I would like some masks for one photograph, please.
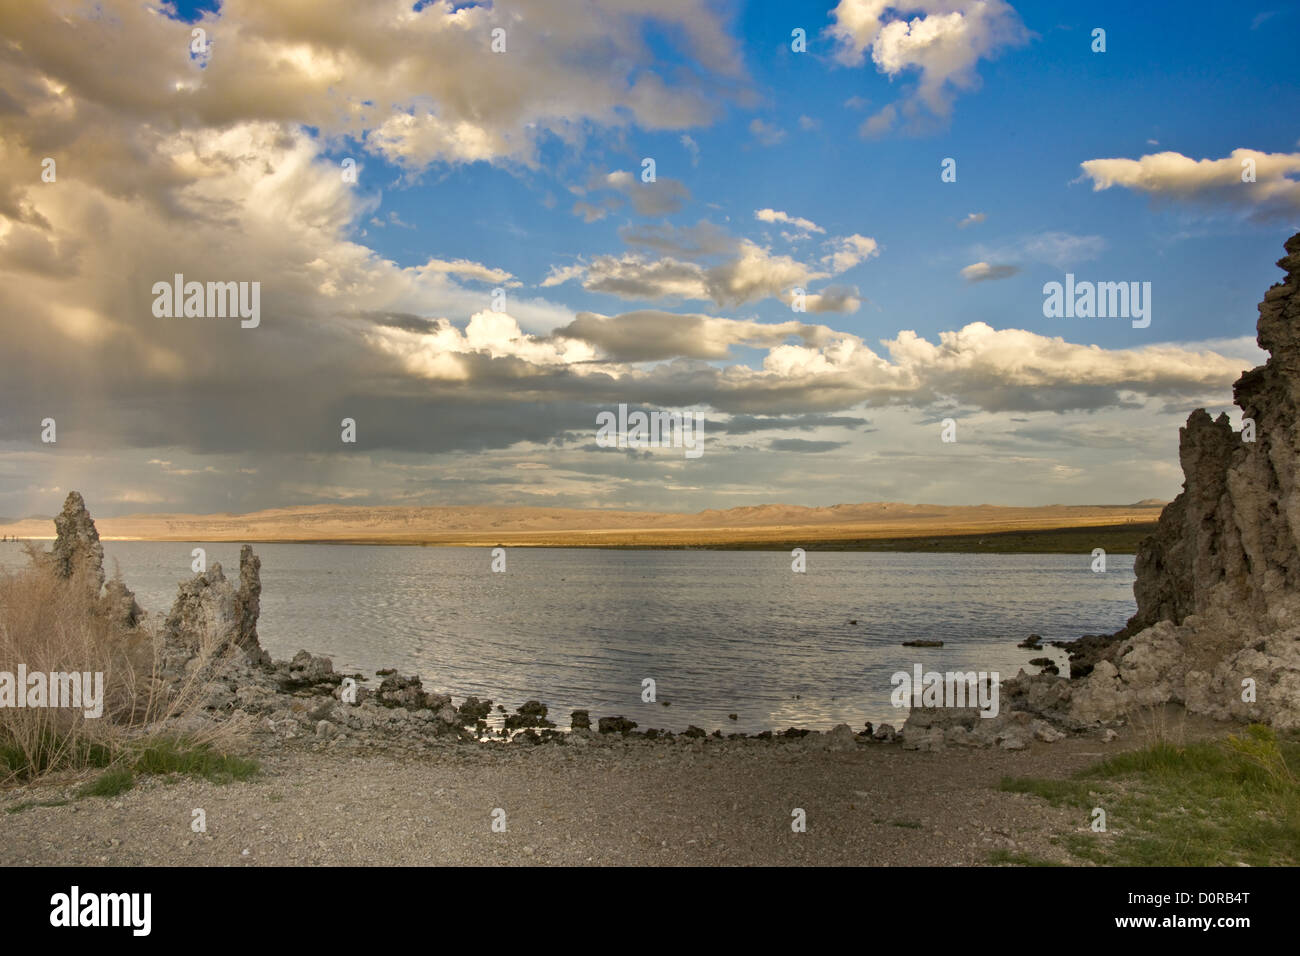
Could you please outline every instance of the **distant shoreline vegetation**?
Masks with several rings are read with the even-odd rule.
[[[656,535],[627,532],[618,533],[619,540],[595,541],[578,532],[571,541],[561,532],[533,542],[522,542],[511,537],[500,542],[482,537],[478,540],[425,538],[361,537],[302,538],[243,536],[239,540],[254,544],[308,544],[413,547],[439,547],[584,548],[614,550],[786,551],[799,547],[824,552],[990,553],[995,554],[1038,553],[1089,554],[1097,547],[1109,554],[1135,554],[1141,541],[1156,530],[1156,522],[1131,523],[978,533],[934,534],[863,538],[826,538],[824,529],[811,530],[806,536],[741,540],[690,540],[690,531],[681,532],[679,541],[655,541]],[[103,536],[103,541],[179,541],[175,538],[121,537]],[[226,538],[197,539],[218,542]]]

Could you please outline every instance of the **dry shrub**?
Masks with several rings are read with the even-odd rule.
[[[1182,748],[1186,741],[1186,712],[1184,708],[1165,703],[1146,704],[1128,713],[1128,721],[1142,731],[1148,748],[1162,747]],[[1171,714],[1175,715],[1177,719],[1171,719]]]
[[[53,772],[107,765],[124,757],[130,744],[147,744],[151,737],[183,735],[186,747],[205,746],[224,751],[235,748],[248,729],[245,720],[216,721],[203,716],[204,683],[220,672],[228,655],[241,651],[206,639],[197,662],[179,682],[165,683],[161,678],[162,640],[148,627],[126,628],[111,621],[93,583],[78,574],[66,580],[53,573],[39,551],[28,549],[33,561],[29,569],[0,573],[0,670],[16,676],[21,663],[28,672],[103,673],[103,711],[100,717],[86,717],[81,707],[0,707],[0,784],[38,778]]]

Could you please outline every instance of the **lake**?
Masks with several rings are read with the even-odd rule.
[[[843,722],[858,730],[866,720],[900,725],[906,713],[890,706],[891,674],[920,662],[926,670],[990,670],[1011,678],[1035,654],[1014,646],[1031,632],[1050,640],[1114,631],[1134,612],[1132,555],[1109,555],[1106,573],[1091,572],[1092,555],[1028,555],[808,552],[806,574],[792,573],[789,552],[659,551],[509,548],[504,573],[493,573],[490,549],[296,544],[255,545],[262,562],[261,643],[275,658],[289,658],[301,648],[332,658],[337,670],[366,673],[389,667],[422,677],[426,691],[490,698],[511,710],[532,697],[547,704],[557,725],[567,729],[572,709],[588,708],[594,718],[622,714],[647,727],[755,732],[794,725],[824,730]],[[193,543],[105,542],[106,568],[118,565],[143,608],[165,616],[181,580],[189,577]],[[238,544],[201,544],[237,581]],[[18,545],[0,543],[0,565],[21,566]],[[943,649],[903,648],[901,641],[943,640]],[[644,678],[656,681],[657,703],[641,701]]]

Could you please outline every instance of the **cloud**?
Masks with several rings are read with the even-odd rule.
[[[1094,235],[1078,235],[1057,231],[1050,231],[1023,236],[1011,241],[1000,243],[980,243],[973,246],[973,254],[984,262],[999,261],[1006,263],[1037,263],[1050,265],[1056,268],[1065,268],[1097,258],[1106,248],[1106,242],[1102,237]]]
[[[997,280],[1011,277],[1019,272],[1019,268],[1013,265],[991,265],[990,263],[980,261],[967,266],[961,270],[961,274],[967,281],[972,283]]]
[[[822,441],[793,438],[781,438],[768,441],[768,448],[773,451],[799,453],[822,453],[832,451],[847,446],[849,442],[837,441]]]
[[[1094,159],[1081,163],[1084,177],[1092,181],[1094,192],[1117,186],[1146,193],[1156,198],[1193,201],[1230,206],[1250,212],[1253,218],[1265,219],[1300,212],[1300,153],[1268,153],[1238,147],[1226,158],[1196,160],[1173,151],[1145,155],[1138,159]],[[1243,182],[1245,168],[1254,166],[1254,182]]]
[[[628,198],[639,215],[656,217],[678,212],[691,197],[689,189],[679,180],[661,177],[652,182],[643,182],[639,176],[627,171],[621,170],[611,172],[590,182],[589,187],[615,190]]]
[[[657,300],[711,301],[720,306],[738,306],[775,296],[790,305],[794,288],[805,289],[807,310],[817,312],[856,312],[861,302],[857,288],[837,285],[814,293],[810,288],[815,282],[839,274],[880,253],[877,241],[869,237],[854,235],[829,239],[823,245],[831,250],[819,260],[821,268],[773,251],[748,239],[737,238],[705,220],[690,227],[678,227],[667,224],[624,227],[619,233],[627,245],[663,254],[656,259],[639,252],[595,257],[583,273],[583,287],[588,291],[612,294],[626,299]],[[765,208],[754,214],[759,221],[792,223],[801,229],[821,230],[815,223]],[[576,266],[547,279],[553,285],[577,275]]]
[[[688,134],[683,134],[680,138],[680,143],[689,153],[691,160],[691,165],[696,168],[699,165],[700,153],[700,148],[697,142]]]
[[[666,224],[628,226],[619,230],[619,237],[629,246],[651,249],[659,253],[693,260],[734,253],[739,248],[739,242],[724,229],[705,220],[701,220],[695,226],[677,227]]]
[[[786,138],[786,130],[768,123],[758,118],[754,118],[749,125],[749,132],[762,146],[776,146]]]
[[[987,218],[986,213],[973,213],[969,214],[958,223],[958,228],[966,228],[970,226],[983,223]]]
[[[344,0],[321,0],[305,20],[295,3],[227,3],[198,20],[213,40],[211,53],[199,63],[189,57],[191,25],[164,15],[154,6],[123,0],[104,0],[100,17],[68,16],[57,5],[6,11],[2,16],[4,35],[24,51],[24,63],[50,78],[47,88],[31,87],[20,96],[47,125],[42,140],[66,142],[69,122],[99,124],[105,114],[145,117],[155,129],[227,128],[244,122],[294,122],[320,130],[324,137],[351,137],[370,152],[416,171],[436,162],[535,162],[538,142],[544,136],[568,137],[585,123],[613,128],[682,129],[712,121],[720,104],[704,95],[703,83],[724,98],[740,92],[747,84],[737,45],[716,13],[696,5],[642,0],[585,3],[581,9],[548,0],[520,0],[509,5],[381,2],[357,4]],[[683,55],[698,55],[703,74],[671,78],[657,68],[660,54],[643,37],[650,23]],[[491,30],[504,27],[509,43],[505,55],[491,52]],[[56,99],[82,104],[76,114],[47,108]],[[92,52],[114,49],[116,64]],[[145,154],[126,151],[118,158],[125,162]]]
[[[430,259],[419,269],[426,272],[442,275],[453,275],[476,281],[511,287],[517,287],[521,285],[509,271],[488,267],[482,264],[463,259],[449,261]]]
[[[222,126],[240,122],[293,120],[319,129],[327,136],[352,136],[392,162],[419,169],[433,162],[534,161],[538,139],[545,134],[567,136],[580,123],[677,130],[710,121],[717,106],[706,99],[695,76],[673,83],[656,69],[657,54],[642,37],[651,22],[686,56],[707,51],[705,71],[723,93],[745,81],[738,50],[719,17],[705,8],[640,0],[574,6],[539,0],[520,0],[506,8],[485,3],[352,3],[345,0],[320,0],[307,21],[290,2],[228,3],[199,20],[213,38],[213,50],[200,66],[189,57],[190,25],[161,15],[151,6],[108,0],[102,18],[65,18],[56,7],[7,16],[5,34],[41,61],[52,76],[64,75],[73,97],[91,96],[107,109],[150,115],[158,124]],[[86,55],[89,49],[113,49],[133,65],[129,75]],[[492,29],[506,29],[507,52],[495,55],[490,48]]]
[[[605,207],[599,206],[589,203],[584,200],[578,200],[573,206],[571,211],[574,215],[583,218],[584,222],[589,224],[604,218],[608,213],[609,210]]]
[[[583,285],[586,290],[611,294],[627,299],[652,300],[666,299],[703,300],[711,298],[708,290],[705,269],[697,263],[668,258],[652,260],[640,255],[628,254],[619,257],[607,255],[596,257],[586,271]]]
[[[1250,342],[1108,350],[976,323],[927,341],[908,331],[883,344],[798,317],[780,323],[642,308],[608,317],[513,291],[502,311],[493,311],[489,288],[519,285],[508,264],[465,249],[402,265],[361,242],[357,227],[386,216],[371,172],[356,186],[341,181],[338,157],[350,150],[382,154],[414,175],[433,164],[487,162],[513,167],[538,162],[539,142],[563,155],[596,135],[673,129],[703,120],[745,83],[734,44],[708,9],[674,0],[567,3],[433,4],[320,2],[308,17],[286,0],[232,0],[201,20],[217,40],[203,70],[188,58],[189,26],[138,2],[103,0],[95,17],[65,14],[62,5],[6,5],[0,19],[10,55],[0,56],[0,323],[5,338],[0,408],[0,513],[49,512],[71,486],[124,508],[164,501],[172,510],[235,511],[311,500],[426,504],[482,500],[484,488],[504,487],[499,501],[546,495],[576,506],[622,504],[649,488],[659,506],[683,505],[664,484],[665,461],[588,452],[595,410],[622,401],[645,407],[705,407],[728,423],[749,451],[711,453],[693,466],[710,495],[733,496],[794,488],[766,441],[787,427],[809,442],[860,438],[864,430],[847,422],[869,402],[873,421],[895,421],[900,448],[916,433],[914,409],[958,405],[973,415],[1082,409],[1101,415],[1147,402],[1179,407],[1193,396],[1225,401],[1238,371],[1258,361]],[[789,257],[703,221],[691,227],[634,224],[621,230],[628,254],[576,261],[561,248],[540,287],[622,281],[653,299],[669,295],[722,306],[785,298],[879,254],[868,236],[826,237],[814,255]],[[190,281],[259,281],[263,321],[255,330],[221,319],[160,319],[151,314],[152,285],[181,272]],[[679,183],[655,193],[635,175],[602,165],[595,189],[572,194],[595,211],[675,209],[690,195]],[[945,470],[924,454],[879,472],[876,496],[926,494]],[[868,469],[858,462],[848,478],[801,473],[797,493],[842,498],[859,492]],[[700,53],[711,65],[701,73],[665,72],[647,37]],[[808,293],[809,312],[851,311],[859,291],[843,284]],[[53,414],[60,424],[58,449],[39,446],[31,423]],[[60,157],[58,184],[33,182],[44,155]],[[511,52],[490,54],[486,29],[505,24]],[[358,421],[358,445],[340,445],[341,418]],[[1116,422],[1112,435],[1147,422],[1138,415]],[[1037,481],[1051,469],[1017,467]]]
[[[586,273],[586,266],[579,264],[565,266],[552,266],[547,275],[539,285],[543,288],[553,287],[575,279],[579,279]]]
[[[766,348],[781,344],[792,338],[813,344],[823,341],[832,333],[826,326],[813,326],[794,321],[771,324],[693,314],[670,313],[658,310],[640,310],[611,317],[591,312],[579,313],[572,323],[555,331],[557,337],[580,340],[595,347],[605,359],[622,362],[640,362],[682,357],[710,360],[728,357],[733,346],[742,345],[758,348]]]
[[[769,208],[755,210],[755,219],[768,223],[786,223],[794,226],[803,233],[824,233],[825,230],[810,220],[798,217],[791,217],[787,213]]]
[[[777,255],[749,240],[737,240],[733,256],[713,266],[667,257],[653,261],[637,254],[596,257],[588,268],[584,286],[588,291],[603,292],[630,299],[655,300],[661,299],[710,300],[720,306],[739,305],[778,295],[794,287],[807,288],[809,284],[831,274],[807,266],[788,256]]]
[[[1026,258],[1063,268],[1073,263],[1095,259],[1106,249],[1106,243],[1102,237],[1093,235],[1079,236],[1061,232],[1045,232],[1027,237],[1019,246],[1022,255]]]
[[[856,234],[833,240],[834,251],[823,258],[822,262],[828,266],[833,274],[840,274],[868,259],[879,255],[879,245],[875,239]]]
[[[1030,37],[1015,10],[1002,0],[913,0],[901,8],[891,0],[843,0],[830,12],[833,22],[827,31],[837,44],[836,59],[848,66],[862,65],[869,50],[877,71],[892,78],[913,73],[917,76],[915,89],[898,104],[888,104],[863,126],[863,135],[879,135],[894,127],[900,113],[915,122],[925,116],[946,121],[958,92],[976,89],[980,80],[976,69],[980,60],[992,58],[1004,49],[1024,44]]]
[[[832,285],[824,288],[819,293],[805,292],[803,303],[807,313],[856,313],[860,307],[862,300],[858,287],[849,285]],[[780,294],[779,299],[788,306],[795,302],[792,290]]]
[[[725,421],[709,424],[714,431],[726,434],[749,434],[763,431],[784,430],[811,431],[815,429],[837,427],[856,429],[862,428],[871,423],[867,419],[850,416],[816,414],[778,416],[733,415]]]

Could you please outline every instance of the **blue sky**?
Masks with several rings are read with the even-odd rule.
[[[286,0],[160,7],[109,0],[93,16],[48,2],[0,15],[17,44],[0,64],[5,176],[0,215],[0,305],[9,338],[0,433],[0,516],[52,512],[69,486],[84,490],[98,512],[246,510],[295,504],[524,504],[688,510],[778,501],[812,505],[874,500],[976,504],[1120,503],[1177,493],[1177,426],[1195,406],[1230,411],[1232,379],[1264,357],[1253,344],[1256,302],[1279,274],[1273,264],[1300,216],[1300,89],[1291,80],[1299,10],[1281,5],[1059,4],[968,0],[814,3],[425,3],[323,1],[309,12]],[[594,415],[618,404],[706,413],[710,451],[693,462],[672,451],[597,447]],[[260,327],[154,315],[151,286],[174,275],[261,283]],[[1127,318],[1045,318],[1043,286],[1069,273],[1084,281],[1151,283],[1151,325],[1136,329]],[[791,310],[795,286],[825,297],[805,313]],[[961,421],[959,442],[939,446],[938,422]],[[39,440],[43,418],[59,420],[58,445]],[[342,417],[358,421],[358,442],[340,444]],[[38,178],[47,158],[58,160],[58,182]],[[1241,159],[1257,163],[1255,182],[1240,181]],[[190,47],[195,27],[212,46],[199,56]],[[639,181],[644,158],[655,160],[656,182]],[[344,159],[358,163],[356,182],[339,179]],[[791,50],[793,29],[806,30],[807,52]],[[940,180],[944,158],[956,160],[956,181]],[[1092,52],[1094,28],[1106,30],[1106,52]],[[489,48],[494,28],[505,29],[505,52]]]
[[[1254,315],[1240,305],[1273,281],[1278,237],[1289,223],[1283,216],[1268,226],[1227,217],[1214,207],[1157,201],[1119,190],[1097,193],[1081,177],[1081,161],[1173,150],[1196,158],[1225,156],[1240,145],[1271,153],[1295,151],[1300,124],[1278,118],[1300,115],[1300,89],[1281,82],[1292,66],[1297,10],[1281,10],[1252,30],[1252,21],[1268,9],[1224,15],[1220,4],[1180,5],[1177,19],[1158,5],[1092,4],[1064,12],[1057,3],[1015,5],[1035,39],[980,66],[981,89],[957,99],[950,124],[927,135],[865,139],[856,133],[871,109],[844,106],[854,96],[883,105],[905,84],[871,70],[840,66],[831,59],[826,3],[783,4],[779,15],[761,3],[732,5],[760,105],[752,110],[729,106],[715,125],[687,131],[701,151],[695,166],[677,131],[639,132],[627,144],[584,153],[582,159],[601,167],[636,169],[642,156],[655,156],[659,174],[683,180],[695,198],[681,212],[661,218],[684,226],[705,219],[754,235],[753,209],[770,206],[811,220],[833,233],[862,233],[880,239],[882,257],[858,266],[849,277],[874,303],[837,324],[864,337],[893,333],[902,325],[930,337],[952,326],[954,316],[1111,346],[1253,335]],[[426,171],[415,185],[405,185],[401,169],[371,157],[366,171],[384,205],[416,229],[366,230],[366,243],[404,265],[417,265],[430,255],[487,261],[539,282],[554,263],[620,249],[618,229],[638,219],[615,215],[577,229],[542,204],[548,194],[564,200],[571,177],[550,167],[521,172],[482,164]],[[1041,316],[1042,285],[1069,270],[1086,277],[1152,281],[1160,316],[1146,331],[1107,319],[1070,327]],[[1027,238],[1047,233],[1095,239],[1096,254],[1036,261],[1016,251]],[[1023,262],[1023,273],[1005,281],[968,284],[959,271],[992,250]],[[619,311],[619,300],[567,286],[549,295],[574,310]],[[778,145],[760,146],[747,128],[755,117],[786,131]],[[770,299],[745,313],[778,322],[789,310]],[[808,54],[790,53],[789,31],[801,24],[810,36]],[[957,181],[940,183],[940,162],[950,156],[958,160]],[[1091,30],[1107,28],[1107,52],[1092,53]],[[989,218],[975,227],[955,228],[967,215],[982,212]],[[800,129],[800,117],[816,121],[817,129]]]

